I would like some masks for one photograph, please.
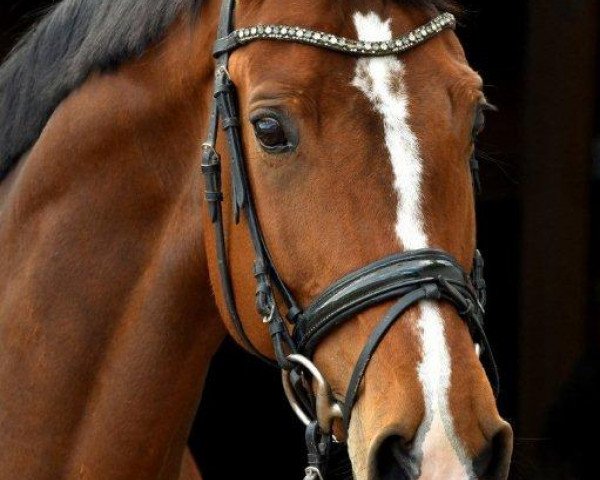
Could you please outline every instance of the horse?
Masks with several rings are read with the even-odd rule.
[[[237,0],[62,0],[20,42],[0,69],[0,479],[201,479],[186,443],[212,356],[228,333],[253,354],[281,366],[289,399],[306,424],[310,459],[305,478],[324,478],[321,461],[332,440],[346,441],[356,480],[423,479],[506,479],[510,465],[513,432],[498,412],[493,389],[479,354],[488,349],[479,332],[483,289],[476,246],[473,152],[487,106],[481,78],[471,69],[452,27],[456,7],[445,0]],[[298,346],[312,311],[318,318],[339,292],[347,300],[359,294],[363,305],[337,305],[344,310],[304,356]],[[371,294],[376,285],[390,289],[400,301],[386,293]],[[289,322],[279,313],[285,303]],[[225,133],[217,135],[219,120]]]

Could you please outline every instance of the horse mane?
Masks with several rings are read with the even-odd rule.
[[[187,10],[196,15],[203,0],[63,0],[21,39],[0,68],[0,181],[5,177],[23,154],[34,144],[51,115],[61,102],[73,91],[83,84],[91,73],[111,71],[131,58],[140,56],[152,44],[158,41],[181,12]],[[421,8],[451,11],[457,11],[453,0],[397,0]]]
[[[139,56],[152,44],[159,41],[180,13],[186,9],[195,14],[201,5],[201,0],[63,0],[53,8],[21,39],[0,68],[0,181],[4,178],[22,155],[34,144],[55,109],[71,92],[83,84],[91,73],[109,71],[116,68],[128,59]]]

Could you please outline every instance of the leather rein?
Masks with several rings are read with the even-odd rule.
[[[215,235],[217,262],[225,305],[243,346],[253,354],[282,370],[286,394],[295,412],[307,427],[308,466],[306,470],[306,480],[321,479],[331,441],[333,422],[337,419],[343,420],[347,433],[353,408],[357,401],[361,383],[372,356],[391,327],[409,308],[424,300],[451,303],[466,323],[473,339],[485,354],[484,363],[496,394],[499,386],[497,368],[483,326],[486,291],[481,254],[476,250],[472,271],[468,275],[452,256],[439,250],[426,249],[395,254],[375,262],[343,277],[328,288],[306,308],[301,307],[279,274],[271,258],[258,220],[245,165],[236,90],[227,69],[231,52],[253,41],[264,40],[296,42],[355,56],[379,56],[397,54],[416,47],[446,29],[455,27],[455,17],[445,12],[426,24],[402,37],[383,42],[361,42],[303,27],[282,25],[260,25],[234,30],[233,21],[236,0],[223,0],[214,51],[215,63],[214,99],[211,108],[207,138],[203,145],[202,168],[205,184],[204,193]],[[276,363],[259,352],[248,338],[237,310],[227,253],[222,206],[221,158],[216,149],[219,122],[226,137],[230,154],[233,214],[236,224],[245,216],[255,256],[253,271],[256,282],[256,308],[267,328],[273,344]],[[343,404],[335,400],[327,382],[310,359],[318,345],[333,329],[369,308],[390,301],[394,303],[370,335],[357,361],[349,383]],[[474,184],[478,183],[476,161],[471,162]],[[285,305],[285,316],[276,300],[277,293]]]

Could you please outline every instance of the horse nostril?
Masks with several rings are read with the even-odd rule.
[[[377,451],[376,458],[377,480],[411,480],[418,477],[418,471],[416,467],[415,462],[410,454],[410,446],[398,434],[385,439]]]
[[[505,480],[508,476],[512,452],[512,429],[507,424],[495,434],[488,449],[475,460],[474,465],[478,478],[486,480]]]

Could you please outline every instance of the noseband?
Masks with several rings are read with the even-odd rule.
[[[443,13],[428,23],[402,37],[382,42],[362,42],[302,27],[282,25],[260,25],[233,30],[234,0],[223,0],[214,53],[216,61],[214,97],[210,115],[207,139],[203,146],[202,169],[205,181],[205,197],[215,234],[217,261],[225,303],[230,317],[242,343],[250,352],[270,363],[275,363],[259,352],[249,340],[237,311],[226,248],[222,208],[221,159],[215,148],[219,122],[225,133],[230,153],[233,213],[236,223],[245,215],[255,255],[253,273],[256,280],[256,308],[270,332],[277,364],[283,370],[284,388],[294,410],[307,427],[306,437],[309,462],[306,472],[307,480],[322,479],[322,471],[332,437],[332,428],[335,418],[343,419],[347,433],[353,408],[359,396],[360,385],[373,354],[393,324],[411,307],[424,300],[451,303],[469,328],[472,337],[481,347],[494,390],[498,390],[498,377],[495,362],[483,328],[485,287],[482,256],[476,251],[471,275],[467,274],[452,256],[439,250],[427,249],[395,254],[353,272],[334,283],[303,310],[275,268],[264,239],[257,216],[246,171],[235,87],[227,70],[230,52],[251,42],[260,40],[283,41],[306,44],[354,56],[382,56],[402,53],[423,43],[446,29],[455,28],[455,17],[448,13]],[[318,345],[333,329],[364,311],[385,302],[394,303],[370,335],[357,361],[348,386],[343,405],[336,401],[327,382],[310,359]],[[284,316],[276,300],[276,292],[285,304],[286,312]],[[474,182],[477,182],[476,163],[472,162]]]

